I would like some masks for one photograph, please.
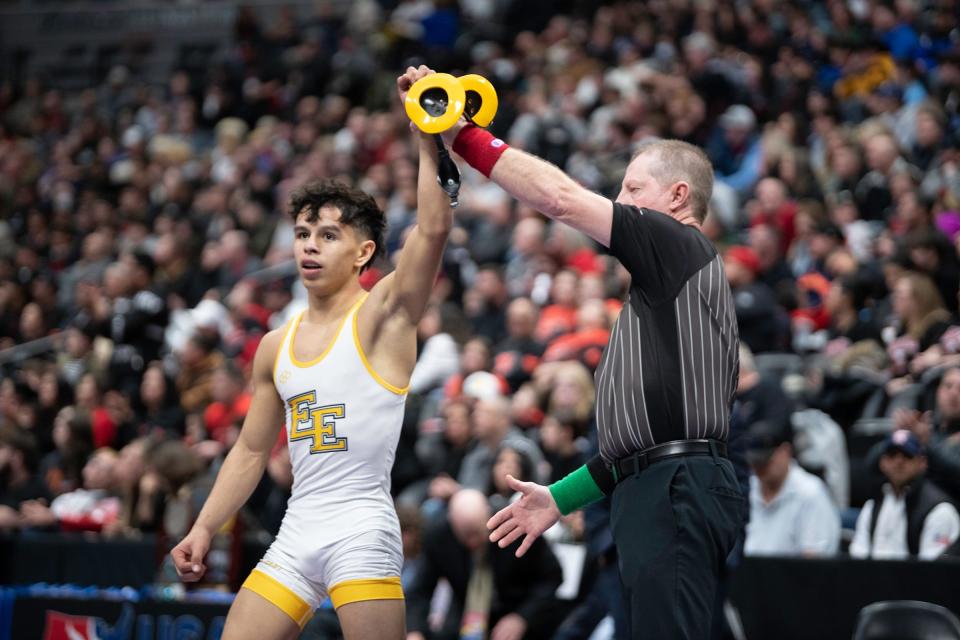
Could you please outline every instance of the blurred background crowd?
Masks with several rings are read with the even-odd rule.
[[[249,368],[259,339],[306,305],[293,265],[289,193],[309,178],[336,178],[373,194],[389,220],[386,258],[362,277],[368,286],[387,273],[416,214],[416,145],[395,94],[395,77],[409,64],[423,62],[442,72],[485,74],[500,94],[494,134],[557,165],[591,189],[614,198],[634,147],[652,137],[678,138],[701,146],[714,164],[717,182],[705,231],[723,253],[744,346],[733,424],[751,510],[746,553],[885,556],[873,532],[884,489],[934,485],[940,533],[910,543],[909,554],[934,559],[960,536],[960,519],[939,506],[960,498],[960,42],[957,0],[792,0],[601,2],[529,0],[358,0],[344,7],[321,1],[308,21],[280,8],[268,18],[240,10],[230,46],[196,68],[173,68],[164,84],[146,83],[126,65],[112,66],[96,87],[63,91],[38,74],[0,84],[0,528],[9,532],[56,530],[114,537],[159,533],[174,539],[185,532],[241,426],[250,399]],[[512,497],[503,475],[549,483],[574,469],[595,451],[592,376],[630,282],[625,271],[590,240],[519,205],[460,161],[465,185],[431,306],[420,327],[420,349],[392,480],[411,560],[452,497],[465,488],[481,491],[497,509]],[[292,480],[282,429],[268,471],[234,531],[269,537],[279,526]],[[597,541],[590,513],[566,519],[556,540]],[[590,561],[608,562],[609,543],[596,543]]]

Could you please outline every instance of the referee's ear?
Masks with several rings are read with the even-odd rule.
[[[680,211],[688,207],[690,199],[690,186],[688,182],[684,181],[679,181],[672,184],[670,188],[670,207],[672,212]]]

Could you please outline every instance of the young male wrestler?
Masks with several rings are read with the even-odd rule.
[[[226,458],[213,489],[192,530],[171,553],[183,581],[200,580],[212,536],[244,504],[261,478],[283,414],[294,476],[292,497],[276,540],[243,585],[228,614],[222,638],[226,640],[295,638],[326,595],[330,596],[347,640],[402,639],[405,634],[404,603],[399,579],[402,560],[400,529],[390,494],[390,474],[401,427],[406,389],[416,358],[416,328],[426,306],[452,221],[449,200],[437,183],[436,149],[430,137],[419,133],[418,221],[407,239],[395,271],[378,282],[367,295],[357,278],[383,248],[384,216],[369,195],[332,182],[310,182],[292,195],[291,211],[295,219],[294,252],[302,282],[308,290],[309,308],[282,328],[264,336],[253,363],[254,396],[238,441]],[[401,103],[412,84],[431,71],[411,67],[396,80]]]

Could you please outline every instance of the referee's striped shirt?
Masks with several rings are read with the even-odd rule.
[[[657,211],[614,204],[610,251],[629,271],[632,279],[629,297],[616,323],[596,375],[597,398],[596,409],[601,457],[608,463],[666,441],[703,438],[727,440],[729,416],[738,377],[738,331],[733,301],[719,254],[702,232]]]

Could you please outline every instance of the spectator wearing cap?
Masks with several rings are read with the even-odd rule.
[[[756,132],[756,117],[750,107],[742,104],[735,104],[726,109],[719,119],[719,125],[711,137],[706,149],[708,155],[713,165],[717,182],[728,185],[743,197],[749,194],[761,175],[763,154],[760,137]]]
[[[820,478],[806,471],[794,460],[791,426],[761,421],[752,425],[747,434],[747,458],[754,474],[750,481],[750,520],[747,526],[744,554],[751,555],[829,556],[838,552],[840,537],[840,518],[826,486]]]
[[[724,255],[724,269],[733,294],[734,304],[739,328],[740,340],[748,345],[753,352],[761,352],[776,351],[782,348],[785,332],[785,320],[779,313],[773,293],[768,286],[756,280],[760,265],[756,254],[751,248],[739,245],[728,248]]]
[[[919,439],[910,431],[901,429],[893,432],[884,441],[879,463],[880,470],[886,480],[879,495],[867,501],[858,516],[854,538],[850,547],[850,555],[857,558],[892,559],[914,557],[924,560],[936,559],[960,537],[960,515],[942,490],[925,477],[927,462],[925,450]]]

